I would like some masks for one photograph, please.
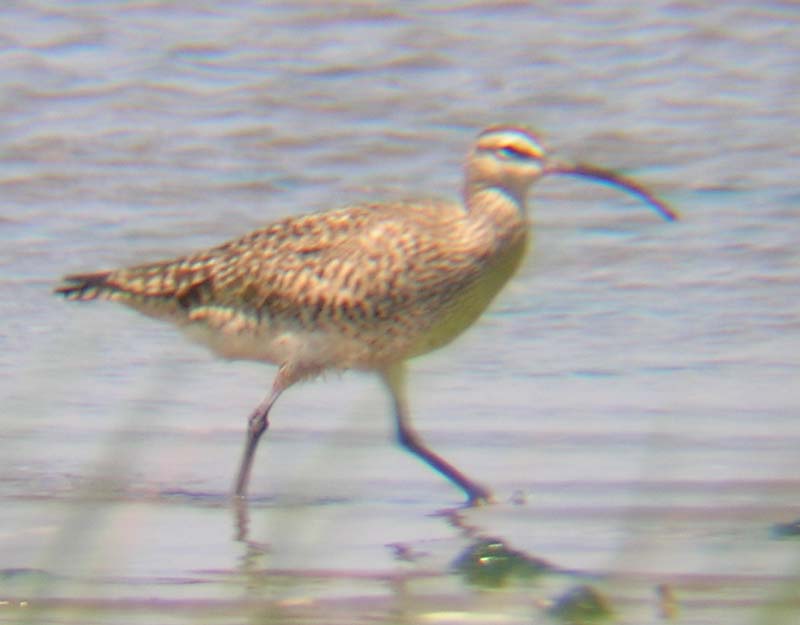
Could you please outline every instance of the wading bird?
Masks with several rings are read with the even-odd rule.
[[[331,369],[354,369],[378,373],[392,398],[398,442],[464,490],[470,504],[490,499],[490,492],[428,448],[410,425],[404,382],[407,360],[448,344],[476,321],[519,266],[529,243],[531,226],[525,200],[532,183],[545,176],[561,174],[592,178],[636,195],[666,219],[675,220],[678,214],[636,182],[606,169],[558,160],[548,155],[532,131],[516,126],[497,126],[480,132],[466,160],[462,203],[430,200],[365,204],[283,219],[222,245],[170,260],[108,271],[67,276],[55,291],[71,300],[105,299],[119,302],[147,315],[171,322],[224,358],[262,361],[279,366],[269,394],[249,417],[245,445],[234,492],[245,497],[258,441],[267,428],[270,409],[281,394],[292,385]]]

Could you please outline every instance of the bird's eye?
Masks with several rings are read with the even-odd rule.
[[[501,157],[509,159],[522,160],[529,160],[533,157],[530,154],[512,146],[506,146],[499,149],[498,152]]]

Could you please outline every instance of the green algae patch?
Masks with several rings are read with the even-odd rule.
[[[531,557],[521,551],[510,548],[501,540],[490,538],[480,540],[467,548],[454,562],[454,569],[462,575],[468,583],[485,588],[499,588],[514,580],[521,581],[529,580],[553,570],[553,566],[543,560]]]
[[[613,616],[613,612],[610,602],[600,593],[590,586],[582,585],[571,589],[557,599],[547,612],[555,620],[566,625],[597,625],[609,622]]]

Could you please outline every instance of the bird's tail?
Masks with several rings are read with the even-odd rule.
[[[69,275],[64,278],[62,283],[54,289],[54,293],[64,296],[66,299],[74,301],[88,301],[108,297],[119,291],[119,287],[109,282],[108,278],[111,274],[111,270],[93,273]]]
[[[170,263],[156,263],[117,270],[68,275],[55,289],[54,293],[72,301],[106,300],[119,302],[148,315],[159,318],[183,318],[196,304],[203,303],[209,278],[202,267],[185,267],[186,261],[180,260]]]

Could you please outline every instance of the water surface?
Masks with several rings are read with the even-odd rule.
[[[776,537],[773,527],[799,518],[800,228],[796,175],[799,98],[798,12],[792,3],[616,2],[540,6],[523,3],[312,3],[16,2],[0,8],[0,313],[0,415],[0,622],[310,622],[546,622],[546,608],[572,586],[589,583],[608,596],[621,623],[664,622],[657,587],[674,593],[679,623],[796,623],[800,543]],[[501,120],[541,127],[554,150],[635,174],[680,209],[686,219],[669,225],[634,201],[602,187],[561,179],[545,181],[533,193],[537,245],[521,272],[479,324],[454,345],[412,363],[411,390],[415,423],[432,446],[496,492],[497,506],[441,515],[460,504],[460,493],[392,443],[387,399],[369,376],[334,375],[289,391],[278,405],[255,468],[249,511],[237,514],[228,499],[248,413],[269,389],[272,367],[216,360],[171,329],[112,305],[65,304],[49,292],[62,274],[164,258],[224,241],[279,217],[367,200],[459,193],[463,154],[481,127]],[[452,564],[473,542],[486,535],[551,564],[556,572],[484,592],[453,571]]]

